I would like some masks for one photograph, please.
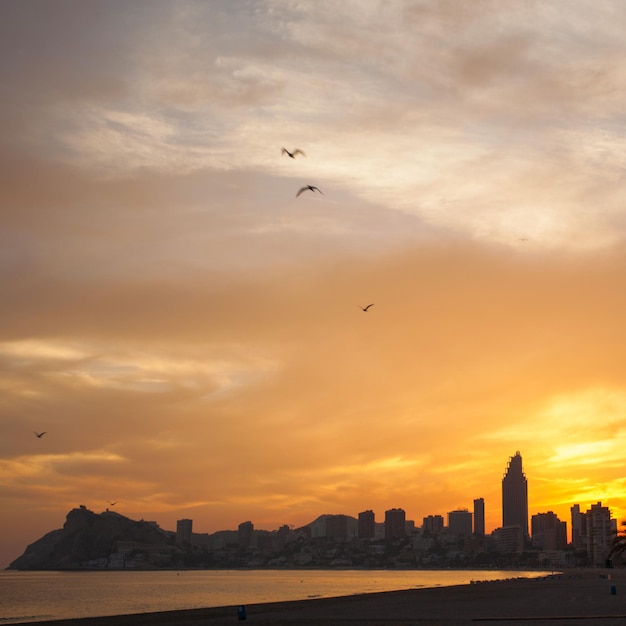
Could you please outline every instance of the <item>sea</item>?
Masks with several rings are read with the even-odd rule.
[[[0,625],[64,619],[214,607],[238,606],[250,604],[331,597],[399,590],[458,585],[481,581],[539,577],[547,575],[546,571],[466,570],[232,570],[82,571],[61,572],[53,571],[6,571],[0,571]]]

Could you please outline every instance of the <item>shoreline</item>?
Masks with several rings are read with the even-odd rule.
[[[491,567],[484,569],[477,567],[450,567],[446,568],[436,567],[385,567],[337,566],[329,567],[319,565],[313,566],[289,567],[285,566],[243,567],[191,567],[181,566],[177,567],[133,568],[122,567],[64,568],[23,569],[6,567],[0,570],[0,572],[96,572],[118,572],[122,571],[135,572],[156,572],[211,571],[215,572],[232,571],[365,571],[388,571],[392,572],[431,571],[497,571],[514,573],[519,572],[544,572],[548,575],[564,571],[560,568],[552,568],[538,567],[534,568],[518,567]]]
[[[470,624],[492,626],[519,626],[545,624],[551,626],[624,626],[626,622],[626,569],[599,569],[569,570],[539,578],[516,578],[444,587],[419,588],[407,590],[358,594],[347,596],[245,605],[246,621],[239,619],[237,606],[231,606],[123,615],[28,622],[53,626],[183,626],[242,624],[293,626],[299,625],[354,626],[361,624],[372,626],[426,625],[465,626]]]

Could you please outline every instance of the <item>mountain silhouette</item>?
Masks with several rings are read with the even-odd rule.
[[[87,562],[106,557],[116,550],[117,541],[133,542],[139,545],[170,546],[174,540],[171,536],[152,522],[132,520],[112,511],[107,511],[97,514],[82,506],[68,512],[63,528],[51,531],[27,547],[23,554],[11,563],[7,569],[22,570],[58,570],[83,568]]]

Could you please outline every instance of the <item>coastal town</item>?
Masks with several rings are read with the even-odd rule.
[[[256,529],[252,521],[243,521],[236,529],[207,533],[193,532],[193,519],[178,519],[175,530],[163,530],[156,521],[134,521],[108,508],[98,515],[82,505],[68,513],[63,529],[50,532],[27,548],[24,554],[10,564],[9,569],[43,570],[68,569],[243,568],[528,568],[612,567],[614,558],[622,565],[623,551],[615,550],[616,543],[625,541],[610,510],[599,501],[583,511],[578,503],[570,507],[571,528],[552,511],[536,513],[529,517],[527,479],[523,470],[521,453],[517,451],[509,460],[502,481],[502,525],[488,533],[485,529],[485,502],[483,498],[473,499],[473,511],[459,509],[448,512],[446,518],[438,514],[425,516],[420,526],[408,518],[403,508],[385,510],[383,522],[377,522],[374,510],[361,511],[357,517],[344,514],[323,514],[310,523],[297,527],[285,524],[272,531]]]
[[[97,515],[83,506],[69,512],[63,529],[49,533],[28,547],[22,556],[12,562],[8,569],[78,569],[243,568],[362,568],[487,569],[491,568],[556,569],[613,565],[609,557],[616,534],[607,533],[601,552],[596,541],[587,542],[587,537],[599,537],[591,521],[610,518],[610,511],[598,502],[582,518],[590,523],[580,543],[555,544],[559,534],[553,529],[562,527],[554,514],[537,517],[546,526],[519,544],[510,543],[513,531],[500,528],[489,534],[482,535],[457,527],[452,516],[452,524],[437,526],[444,520],[434,516],[425,519],[421,528],[410,522],[398,525],[404,513],[400,508],[387,511],[386,522],[370,524],[372,511],[356,518],[346,515],[322,515],[309,524],[296,528],[285,525],[273,531],[255,529],[251,521],[241,523],[236,530],[225,530],[210,534],[192,532],[192,520],[179,520],[176,531],[163,530],[153,521],[134,521],[109,509]],[[458,511],[460,518],[467,520],[469,512]],[[616,566],[624,565],[620,559]]]

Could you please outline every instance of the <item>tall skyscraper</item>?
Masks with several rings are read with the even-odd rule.
[[[474,499],[474,527],[473,531],[475,535],[481,536],[485,536],[485,506],[483,498]]]
[[[514,456],[509,458],[509,462],[504,476],[502,482],[502,511],[503,519],[502,523],[503,527],[518,526],[521,528],[524,538],[528,536],[528,491],[527,480],[522,468],[522,457],[518,450]]]

